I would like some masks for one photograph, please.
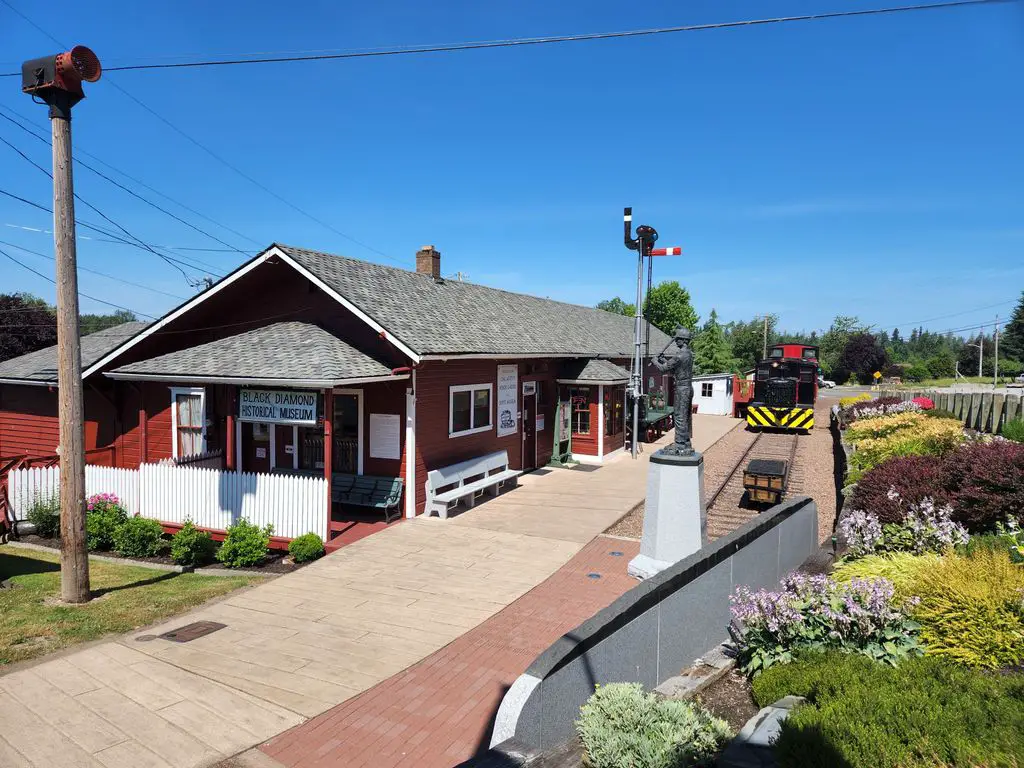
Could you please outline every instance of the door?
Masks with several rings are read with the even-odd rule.
[[[361,468],[359,459],[361,430],[360,425],[361,410],[359,394],[335,393],[334,398],[332,463],[332,471],[337,473],[358,474]]]
[[[276,431],[274,444],[275,456],[274,468],[288,470],[296,468],[296,462],[298,446],[296,437],[297,429],[294,425],[278,425],[271,426]]]
[[[526,471],[536,468],[536,393],[523,394],[522,435],[523,442],[522,461],[522,470]]]
[[[270,425],[262,423],[243,422],[241,426],[242,472],[256,472],[269,473],[271,468],[270,445]]]

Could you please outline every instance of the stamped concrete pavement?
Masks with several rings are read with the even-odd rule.
[[[0,765],[16,767],[76,766],[122,768],[214,765],[365,691],[426,657],[478,625],[552,575],[595,536],[643,499],[647,463],[622,456],[596,471],[561,470],[527,476],[519,488],[447,521],[420,518],[397,525],[342,549],[294,573],[239,592],[154,628],[102,643],[0,677],[0,708],[5,726],[0,732]],[[160,633],[199,620],[222,622],[226,628],[185,644],[153,638]],[[739,422],[719,417],[696,417],[696,443],[703,450]]]

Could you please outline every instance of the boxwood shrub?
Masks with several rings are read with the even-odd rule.
[[[113,538],[113,545],[116,552],[124,557],[150,557],[158,555],[163,548],[165,543],[162,538],[163,531],[160,523],[155,520],[137,516],[129,518],[114,531]]]
[[[271,523],[262,528],[242,518],[226,529],[227,534],[221,546],[216,555],[216,559],[228,567],[245,567],[257,565],[263,562],[266,555],[273,529]]]
[[[198,530],[190,518],[186,520],[182,527],[171,539],[171,556],[175,563],[184,566],[194,566],[205,565],[213,560],[216,545],[209,533]]]
[[[288,547],[289,553],[296,563],[308,562],[319,558],[324,555],[325,551],[323,540],[315,533],[310,532],[297,537],[290,542]]]
[[[665,699],[644,691],[640,683],[614,683],[597,687],[596,691],[581,709],[577,730],[585,751],[585,764],[591,768],[685,768],[689,766],[712,766],[719,751],[732,734],[726,722],[713,716],[697,703]]]
[[[788,694],[802,695],[809,700],[790,713],[773,748],[780,768],[834,768],[838,766],[870,766],[876,768],[931,768],[935,766],[1016,766],[1024,750],[1024,674],[993,675],[958,666],[934,657],[911,658],[892,668],[852,654],[802,654],[794,664],[770,668],[752,682],[757,704],[765,706]]]

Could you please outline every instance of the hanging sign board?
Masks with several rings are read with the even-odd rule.
[[[317,425],[317,393],[287,390],[241,389],[239,396],[239,420],[245,422],[287,424],[313,426]]]
[[[497,438],[515,434],[518,429],[518,365],[498,365],[497,370]]]
[[[400,416],[396,414],[385,414],[371,413],[369,417],[369,449],[371,458],[391,459],[396,460],[400,459]]]

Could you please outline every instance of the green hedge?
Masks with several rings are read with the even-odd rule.
[[[762,707],[790,694],[805,696],[808,702],[794,710],[783,725],[775,750],[779,768],[834,768],[838,766],[881,768],[920,768],[944,765],[969,766],[1016,766],[1024,751],[1024,674],[1000,675],[967,669],[933,657],[908,659],[895,668],[876,663],[864,657],[834,653],[802,655],[794,664],[770,668],[753,681],[754,697]]]

